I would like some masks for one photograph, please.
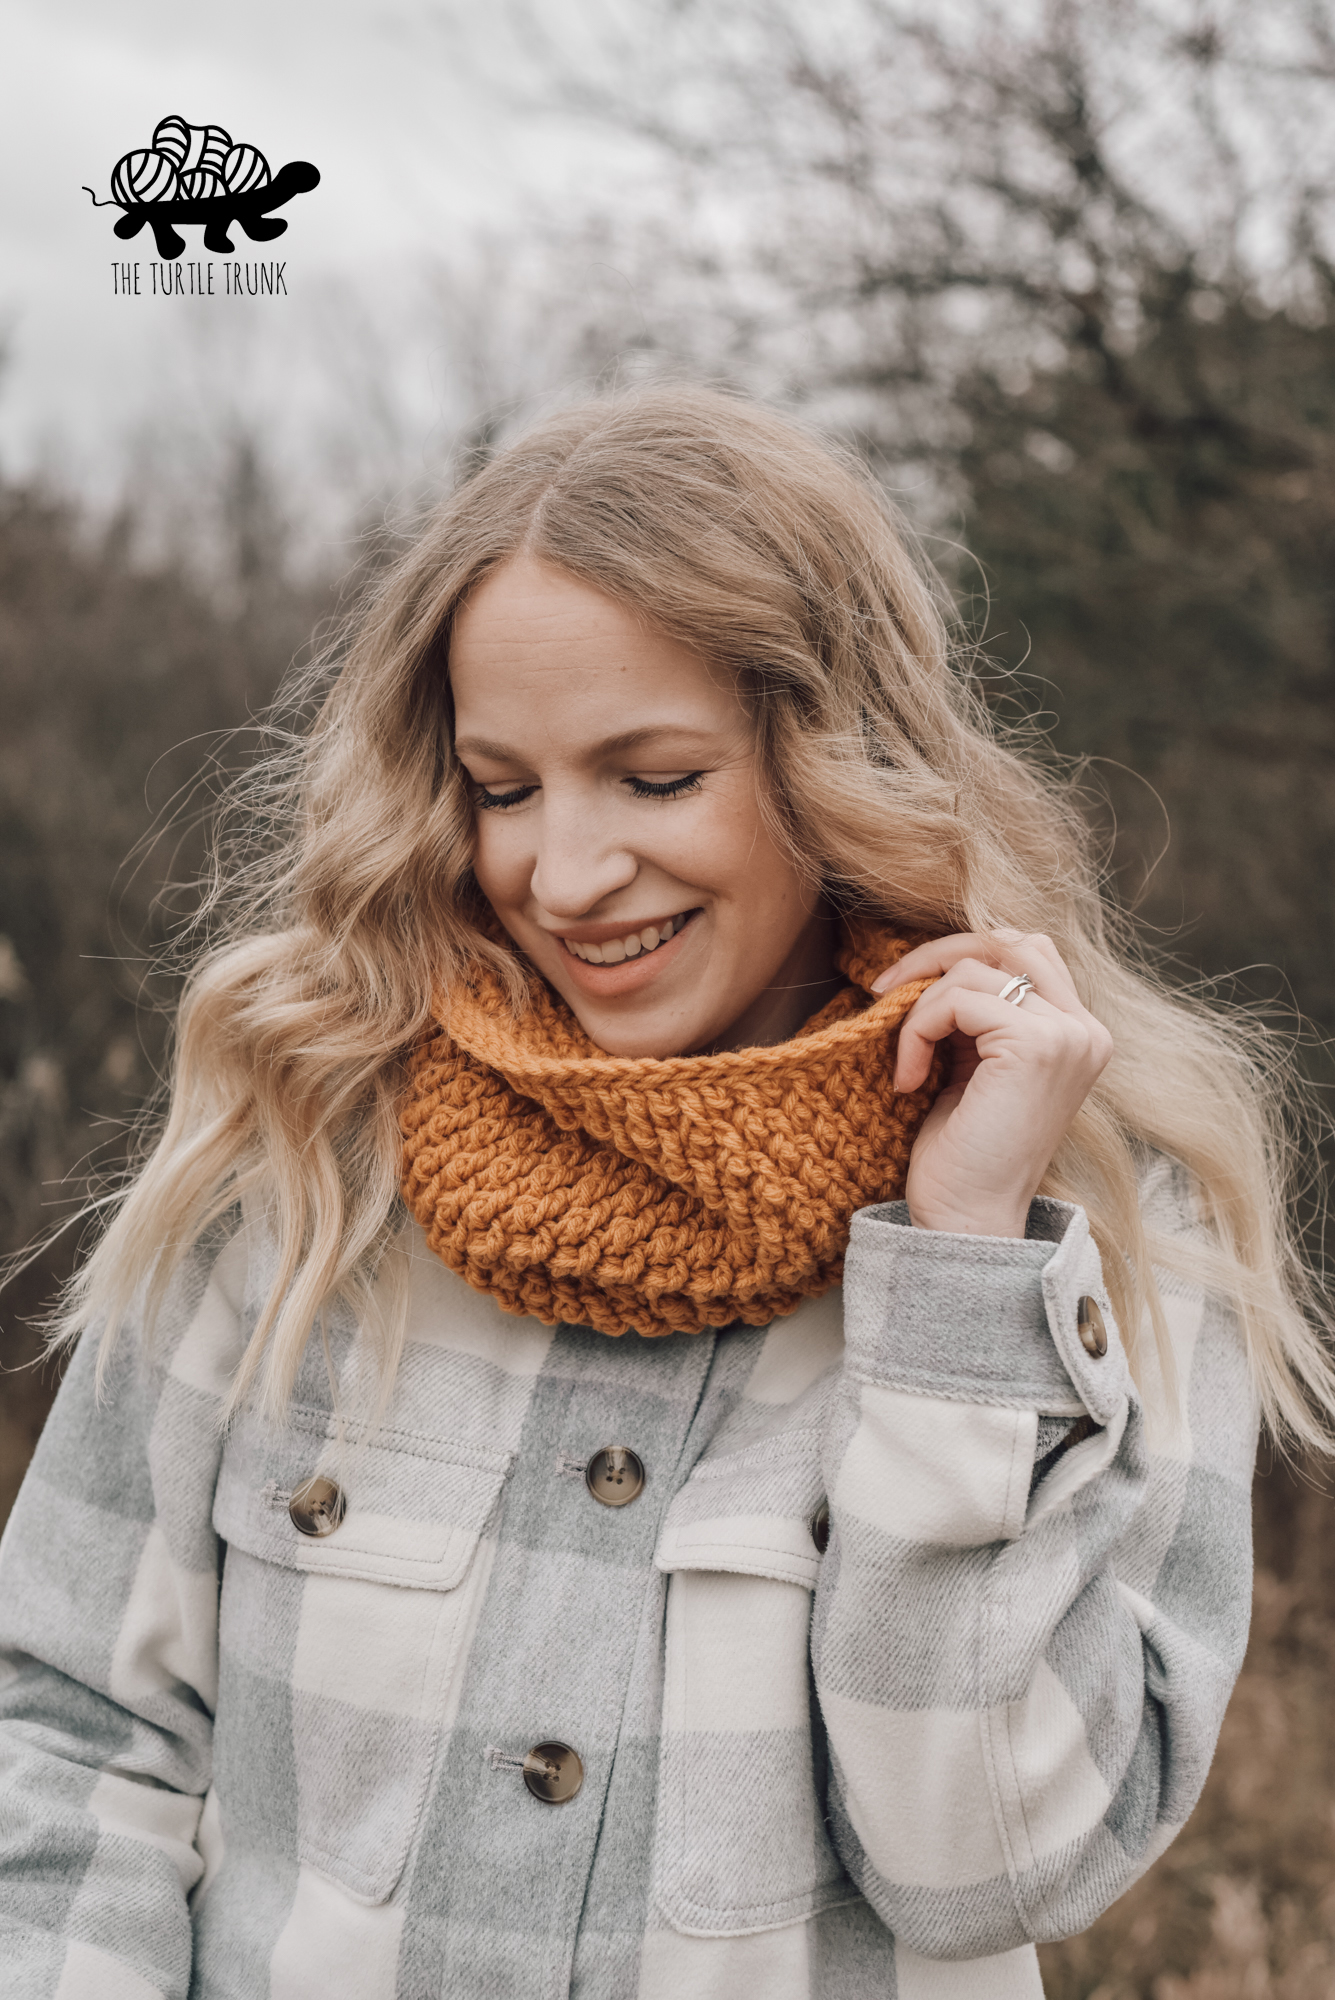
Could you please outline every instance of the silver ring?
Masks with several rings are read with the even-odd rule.
[[[1034,985],[1027,973],[1022,972],[1009,979],[1003,987],[998,997],[1017,1007],[1021,1005]]]

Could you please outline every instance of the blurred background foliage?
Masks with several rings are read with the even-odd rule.
[[[204,467],[141,463],[110,518],[43,481],[0,484],[0,1229],[6,1250],[31,1241],[92,1167],[111,1169],[162,1060],[172,980],[154,969],[204,853],[201,821],[220,776],[245,758],[253,719],[335,612],[347,576],[381,560],[433,495],[561,390],[677,372],[740,384],[808,413],[855,440],[917,523],[958,596],[962,641],[981,640],[987,687],[1075,772],[1108,838],[1112,881],[1184,983],[1204,982],[1307,1023],[1300,1058],[1323,1090],[1335,1014],[1335,278],[1330,228],[1335,22],[1325,0],[1219,5],[967,3],[925,14],[887,0],[639,1],[600,13],[591,2],[578,51],[522,4],[508,7],[509,55],[475,55],[479,87],[508,92],[532,113],[602,122],[654,164],[641,199],[533,216],[524,236],[435,275],[443,334],[466,392],[437,465],[413,451],[374,490],[348,477],[342,562],[299,555],[301,489],[253,431],[229,416]],[[1335,1989],[1335,1773],[1328,1713],[1335,1652],[1335,1517],[1310,1469],[1267,1466],[1257,1488],[1258,1582],[1252,1647],[1202,1807],[1173,1849],[1089,1934],[1043,1952],[1050,2000],[1326,2000]],[[72,1236],[46,1251],[5,1294],[0,1513],[7,1510],[53,1388],[30,1321],[70,1266]],[[465,45],[465,15],[438,19],[442,51]],[[190,534],[171,532],[184,479],[191,491]],[[351,434],[331,463],[365,464]]]

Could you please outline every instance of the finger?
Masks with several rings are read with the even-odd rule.
[[[873,981],[871,990],[878,994],[884,994],[903,984],[923,979],[937,979],[977,946],[980,941],[972,934],[964,933],[939,938],[912,949]]]
[[[1007,931],[994,933],[961,933],[937,939],[914,948],[873,982],[873,990],[881,994],[912,980],[939,977],[964,958],[972,957],[1010,973],[1031,968],[1020,963],[1026,957],[1051,969],[1061,983],[1070,984],[1070,975],[1052,941],[1045,934]]]
[[[912,1008],[900,1027],[894,1082],[895,1090],[910,1091],[919,1088],[927,1079],[936,1045],[956,1033],[976,1042],[985,1035],[1027,1041],[1050,1038],[1052,1024],[1070,1020],[1065,1011],[1051,1006],[1035,991],[1028,992],[1022,1009],[1000,999],[996,991],[942,981],[931,988]],[[1040,1025],[1047,1033],[1034,1036]]]
[[[1012,1005],[1020,1005],[1031,994],[1040,994],[1064,1013],[1083,1013],[1077,1001],[1067,1003],[1063,991],[1051,998],[1048,989],[1057,984],[1047,966],[1034,961],[1034,970],[1014,973],[1004,967],[973,957],[960,958],[932,985],[945,989],[966,989],[1006,999]]]
[[[1002,940],[1001,946],[987,955],[1003,969],[1025,972],[1051,1003],[1067,1011],[1084,1008],[1065,960],[1050,937],[1043,933],[1013,933]]]
[[[1000,996],[1008,984],[1014,986],[1019,975],[975,957],[965,957],[958,960],[934,980],[922,983],[925,991],[937,986],[949,989],[967,989],[996,996]],[[1031,979],[1027,990],[1037,990]],[[909,990],[901,987],[900,992],[905,994]]]
[[[1081,1002],[1070,973],[1056,947],[1046,934],[1008,930],[990,933],[961,933],[934,940],[913,949],[872,983],[872,991],[880,995],[912,980],[941,978],[964,959],[972,958],[1003,972],[1008,977],[1026,971],[1036,989],[1041,986],[1047,999],[1067,1010],[1082,1008]]]

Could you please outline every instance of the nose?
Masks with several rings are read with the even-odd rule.
[[[617,837],[615,828],[605,824],[586,798],[561,801],[548,791],[544,796],[530,885],[533,896],[544,910],[557,919],[569,921],[588,915],[599,903],[634,880],[640,866],[634,853]]]

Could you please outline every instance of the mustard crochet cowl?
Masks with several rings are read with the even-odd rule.
[[[915,982],[877,999],[869,984],[914,942],[877,924],[848,922],[837,962],[849,983],[787,1043],[710,1055],[651,1059],[609,1057],[595,1047],[562,1001],[539,981],[517,1019],[494,972],[479,964],[436,1010],[437,1023],[415,1050],[401,1116],[403,1198],[445,1264],[508,1313],[592,1327],[606,1334],[695,1332],[736,1322],[763,1325],[839,1281],[854,1211],[903,1194],[910,1148],[940,1084],[936,1069],[924,1089],[897,1095],[892,1084],[898,1025],[924,986]]]

